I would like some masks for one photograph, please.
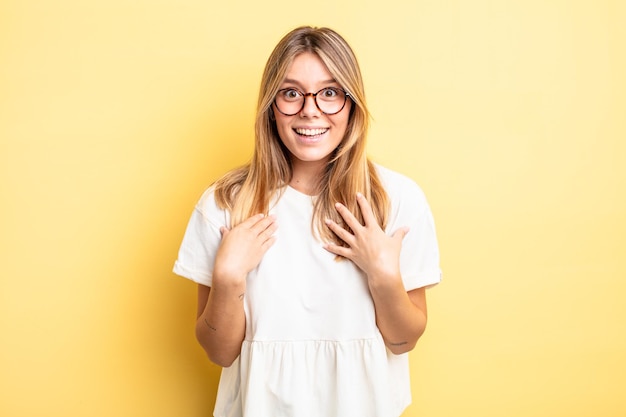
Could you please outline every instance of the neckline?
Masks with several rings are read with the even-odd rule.
[[[316,195],[309,195],[298,190],[289,185],[286,185],[283,192],[283,195],[289,198],[309,204],[314,205],[315,201],[318,196]]]
[[[292,192],[305,197],[313,199],[319,196],[319,194],[313,195],[307,194],[303,192],[298,190],[292,186],[290,185],[286,185],[287,189],[291,190]]]

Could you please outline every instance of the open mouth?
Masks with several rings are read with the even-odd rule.
[[[319,136],[325,133],[330,129],[328,128],[319,128],[311,129],[297,128],[293,130],[298,134],[298,135],[308,137],[312,137]]]

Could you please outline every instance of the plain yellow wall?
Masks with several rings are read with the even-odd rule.
[[[194,0],[5,0],[0,5],[0,415],[9,417],[148,416],[210,416],[220,368],[210,364],[194,340],[195,285],[170,273],[190,211],[203,189],[224,171],[246,161],[251,155],[253,114],[262,67],[273,46],[285,32],[300,24],[327,25],[340,31],[353,46],[360,59],[374,120],[368,149],[373,159],[414,178],[425,190],[437,221],[445,283],[429,292],[430,328],[411,355],[414,402],[403,416],[568,416],[626,416],[626,159],[626,8],[621,1],[482,0],[430,1],[221,2]]]

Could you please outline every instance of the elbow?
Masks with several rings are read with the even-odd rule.
[[[230,367],[234,363],[238,356],[226,355],[221,354],[213,353],[206,351],[208,357],[210,361],[219,366],[225,368]]]
[[[211,346],[206,345],[208,344],[203,344],[200,339],[199,342],[204,350],[209,360],[213,363],[221,367],[226,368],[230,367],[235,361],[239,356],[240,351],[233,352],[227,351],[219,347]]]
[[[399,355],[410,352],[412,350],[413,350],[416,345],[416,341],[414,342],[402,342],[394,343],[390,342],[386,344],[389,351],[395,355]]]
[[[226,368],[231,366],[239,356],[241,347],[228,349],[225,345],[216,340],[212,339],[206,334],[206,330],[200,326],[196,326],[196,339],[207,355],[208,359],[215,364],[221,367]]]
[[[425,325],[419,327],[413,334],[413,335],[405,340],[396,342],[392,340],[385,340],[385,344],[390,352],[396,355],[407,353],[413,350],[417,344],[418,340],[420,339],[423,334],[425,330]]]

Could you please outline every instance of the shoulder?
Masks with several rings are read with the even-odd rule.
[[[408,204],[414,206],[427,207],[427,201],[424,193],[420,186],[410,177],[377,164],[374,164],[379,178],[393,205],[404,204]]]
[[[220,207],[216,200],[215,191],[215,185],[210,185],[202,194],[195,206],[195,211],[202,215],[203,218],[211,223],[222,225],[227,223],[229,214],[226,210]]]
[[[243,166],[229,171],[222,176],[204,191],[195,208],[204,215],[215,213],[223,214],[228,211],[226,207],[232,207],[242,185],[249,172],[249,166]]]

